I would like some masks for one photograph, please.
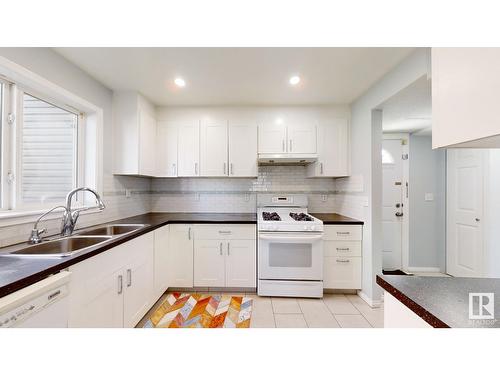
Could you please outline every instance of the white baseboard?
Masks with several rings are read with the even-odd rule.
[[[374,308],[379,307],[382,305],[382,300],[374,300],[370,298],[364,293],[360,290],[357,293],[359,297],[365,301],[369,306]]]
[[[408,267],[407,270],[408,272],[423,273],[440,273],[441,271],[439,267]]]

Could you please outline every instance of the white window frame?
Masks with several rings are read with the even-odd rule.
[[[18,121],[22,121],[22,115],[19,117],[19,108],[15,108],[15,104],[22,105],[22,101],[11,100],[13,95],[20,95],[24,92],[56,106],[80,115],[78,121],[78,135],[77,150],[78,156],[77,173],[78,185],[92,187],[102,194],[103,169],[102,164],[103,142],[103,110],[99,107],[21,66],[5,58],[0,55],[0,79],[11,87],[6,97],[6,109],[3,114],[5,122],[9,113],[16,113],[14,126],[3,126],[7,134],[2,134],[2,177],[2,189],[6,182],[10,171],[15,171],[15,175],[19,175],[20,163],[16,163],[16,151],[19,147],[20,137],[10,134],[19,131]],[[57,205],[56,202],[45,205],[14,207],[4,204],[15,201],[17,188],[10,189],[8,195],[2,193],[2,205],[4,209],[0,210],[0,227],[10,225],[31,222],[48,208]],[[86,149],[93,154],[91,158],[85,158]],[[92,210],[84,212],[92,215]],[[56,213],[55,217],[61,215]],[[90,206],[93,202],[89,201]]]

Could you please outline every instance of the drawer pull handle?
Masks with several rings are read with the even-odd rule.
[[[341,248],[337,247],[337,249],[336,247],[337,251],[348,251],[351,249],[349,248]]]
[[[337,235],[350,235],[350,232],[341,232],[337,231]]]
[[[343,260],[337,259],[336,262],[339,263],[350,263],[350,260]]]
[[[230,234],[233,232],[229,231],[219,231],[219,234]]]
[[[54,292],[48,296],[48,299],[49,301],[61,294],[61,290],[58,290]]]

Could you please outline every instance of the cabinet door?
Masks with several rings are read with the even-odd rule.
[[[283,124],[266,123],[259,125],[258,131],[258,141],[259,139],[258,147],[259,153],[282,153],[286,152],[287,148],[286,141],[286,126]]]
[[[226,278],[225,287],[256,287],[256,240],[232,240],[227,242],[226,243],[226,255],[225,276]]]
[[[229,176],[236,177],[256,177],[258,174],[257,159],[257,126],[253,124],[248,125],[232,124],[229,127]]]
[[[328,256],[324,258],[324,288],[333,289],[361,289],[362,285],[362,270],[361,257],[336,257]]]
[[[225,249],[227,242],[216,240],[195,240],[194,247],[194,287],[225,287]]]
[[[201,127],[200,144],[200,150],[201,176],[214,177],[228,175],[228,131],[227,122],[220,122],[216,123],[202,123]]]
[[[156,177],[177,177],[177,134],[178,130],[175,124],[163,123],[158,123],[157,140],[157,166]]]
[[[125,269],[124,282],[124,327],[133,328],[147,312],[153,303],[154,272],[153,267],[153,257],[154,247],[153,234],[149,233],[130,241],[124,245],[128,247],[127,251],[130,256],[128,263]]]
[[[187,177],[198,176],[200,171],[199,168],[199,148],[200,140],[199,123],[194,124],[184,124],[179,126],[178,131],[178,176]]]
[[[169,230],[168,263],[167,269],[168,281],[168,286],[175,288],[193,288],[193,237],[192,228],[190,225],[178,224],[171,224]]]
[[[154,231],[154,293],[155,299],[159,298],[168,288],[168,261],[169,252],[168,254],[169,238],[169,226],[166,225]]]
[[[139,175],[154,176],[156,171],[156,159],[155,148],[157,135],[156,128],[156,121],[153,116],[146,112],[141,110],[139,113]]]
[[[316,124],[289,124],[288,127],[288,153],[317,153],[316,136]]]
[[[114,328],[123,327],[123,293],[124,289],[123,270],[121,262],[120,252],[124,247],[118,246],[113,249],[76,264],[69,268],[71,275],[69,300],[70,308],[68,327],[73,328]]]

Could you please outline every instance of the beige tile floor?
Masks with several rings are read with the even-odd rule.
[[[253,299],[253,305],[251,321],[251,328],[379,328],[383,328],[383,307],[377,308],[371,308],[366,302],[356,295],[332,294],[325,294],[322,299],[260,297],[253,293],[221,292],[210,292],[214,293],[241,296],[245,295]],[[141,327],[151,314],[165,299],[170,290],[161,298],[137,326]]]
[[[247,293],[246,295],[253,298],[253,307],[251,323],[251,328],[373,328],[383,328],[383,308],[372,308],[357,295],[327,294],[322,299],[288,298],[263,297]]]

